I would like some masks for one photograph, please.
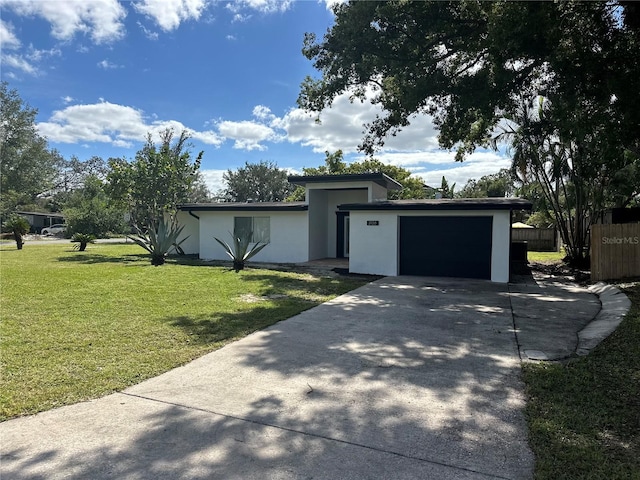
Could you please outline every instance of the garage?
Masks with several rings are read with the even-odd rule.
[[[491,279],[491,267],[493,216],[399,216],[399,274],[404,275],[413,275]]]
[[[532,204],[528,200],[514,198],[483,198],[479,199],[437,199],[376,201],[364,204],[339,204],[338,211],[350,213],[350,241],[349,272],[382,275],[409,275],[484,279],[501,283],[509,282],[510,275],[511,219],[513,210],[531,210]]]

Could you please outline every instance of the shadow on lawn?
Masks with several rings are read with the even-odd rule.
[[[251,333],[291,317],[318,304],[302,299],[294,299],[289,298],[269,302],[269,306],[259,305],[246,311],[213,315],[189,316],[170,317],[165,320],[172,325],[180,328],[190,337],[190,341],[195,344],[208,345],[228,341],[245,336]]]
[[[138,263],[142,261],[150,261],[149,255],[143,254],[129,254],[116,257],[112,255],[105,255],[88,252],[77,252],[77,254],[72,256],[62,256],[57,258],[58,262],[75,263],[92,264],[111,263],[115,264],[120,263],[125,264]]]

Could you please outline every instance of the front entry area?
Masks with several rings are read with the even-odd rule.
[[[337,221],[336,232],[337,232],[336,239],[336,258],[349,258],[349,241],[350,221],[349,212],[336,212]]]
[[[405,216],[399,218],[400,225],[399,252],[399,274],[410,275],[491,279],[492,237],[493,219],[489,216]]]

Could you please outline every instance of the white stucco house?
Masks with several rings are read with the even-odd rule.
[[[203,260],[227,260],[228,256],[213,237],[230,240],[230,232],[241,229],[253,231],[253,241],[266,241],[269,245],[251,260],[258,262],[298,263],[327,258],[348,258],[349,272],[391,276],[408,275],[443,276],[486,279],[496,282],[508,282],[510,273],[511,217],[512,210],[531,209],[531,203],[522,199],[508,198],[416,200],[387,200],[387,191],[402,188],[396,181],[381,173],[366,174],[306,176],[290,176],[289,181],[306,189],[304,202],[183,204],[179,206],[178,219],[185,228],[183,233],[190,236],[181,246],[187,254],[196,254]]]

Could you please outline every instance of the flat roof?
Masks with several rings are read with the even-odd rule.
[[[308,205],[304,202],[222,202],[218,203],[202,203],[182,204],[178,205],[178,209],[182,211],[304,211],[308,210]]]
[[[532,203],[527,200],[519,198],[460,198],[458,199],[433,199],[411,200],[391,200],[368,203],[359,203],[343,204],[338,206],[339,210],[347,211],[354,210],[532,210]]]
[[[365,181],[370,181],[382,186],[390,190],[398,190],[402,189],[402,185],[400,183],[383,173],[368,173],[366,174],[350,174],[328,175],[296,176],[289,176],[288,181],[295,185],[305,186],[310,183],[331,183]]]
[[[23,215],[34,215],[50,217],[55,217],[64,218],[63,214],[59,212],[39,212],[19,211],[15,211],[15,213]]]

